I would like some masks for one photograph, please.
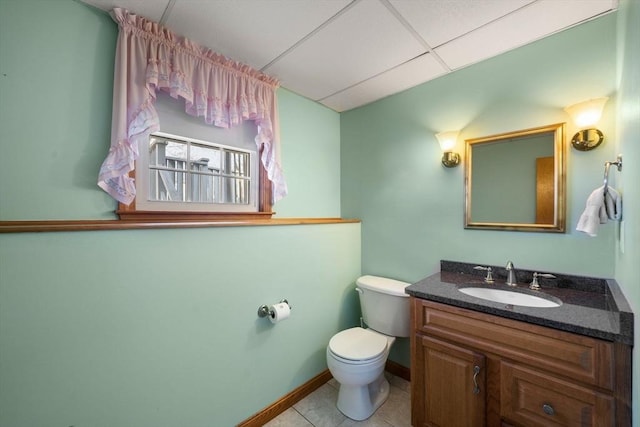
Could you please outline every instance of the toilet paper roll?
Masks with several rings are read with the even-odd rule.
[[[284,303],[273,304],[275,305],[270,306],[270,317],[269,315],[270,321],[274,324],[286,319],[290,316],[290,308],[288,304],[283,302]]]

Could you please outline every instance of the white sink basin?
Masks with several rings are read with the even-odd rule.
[[[468,295],[479,298],[496,302],[520,306],[537,307],[558,307],[563,303],[554,301],[545,298],[523,293],[497,289],[473,287],[468,287],[466,288],[460,288],[459,291]]]

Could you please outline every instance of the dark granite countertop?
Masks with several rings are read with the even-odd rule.
[[[495,283],[487,285],[484,281],[487,272],[473,269],[477,264],[473,264],[442,260],[440,272],[426,278],[406,288],[406,293],[415,297],[548,327],[610,341],[615,341],[633,345],[633,314],[616,281],[611,279],[594,278],[552,273],[556,278],[539,278],[540,291],[529,290],[529,284],[532,280],[533,271],[516,269],[518,286],[514,288],[505,285],[506,272],[503,267],[492,266]],[[557,298],[563,302],[560,307],[546,308],[519,306],[495,302],[470,296],[457,290],[463,287],[488,287],[525,293],[551,299]]]

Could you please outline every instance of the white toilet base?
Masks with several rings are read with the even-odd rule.
[[[359,421],[369,418],[386,400],[389,394],[389,384],[385,377],[383,372],[375,381],[370,384],[362,386],[340,385],[337,406],[340,411],[346,416],[354,420]]]

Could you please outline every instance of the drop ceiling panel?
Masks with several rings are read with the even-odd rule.
[[[482,27],[436,49],[435,52],[454,70],[480,61],[526,44],[556,32],[611,9],[612,5],[612,0],[539,0],[486,26]]]
[[[448,72],[432,55],[425,54],[391,70],[322,100],[323,104],[339,112],[348,110],[374,101],[410,88],[429,80],[433,79]]]
[[[175,32],[228,57],[260,69],[266,65],[349,4],[350,0],[319,1],[315,0],[280,0],[258,1],[220,0],[213,1],[191,0],[176,0],[165,24]]]
[[[419,41],[377,0],[367,0],[355,3],[350,8],[277,61],[264,70],[269,74],[274,75],[281,80],[283,86],[316,100],[321,99],[396,66],[422,54],[425,50]]]
[[[106,11],[110,11],[115,8],[122,8],[131,11],[138,15],[154,21],[159,22],[170,0],[155,0],[151,1],[147,0],[85,0],[84,2],[92,5]]]
[[[421,1],[389,0],[393,6],[433,49],[434,48],[512,12],[534,1],[532,0],[487,0],[483,1],[471,0],[439,0]]]
[[[619,0],[81,0],[107,11],[119,7],[165,25],[174,32],[235,60],[249,65],[279,79],[283,87],[340,111],[360,106],[432,79],[446,73],[508,51],[616,9]]]

